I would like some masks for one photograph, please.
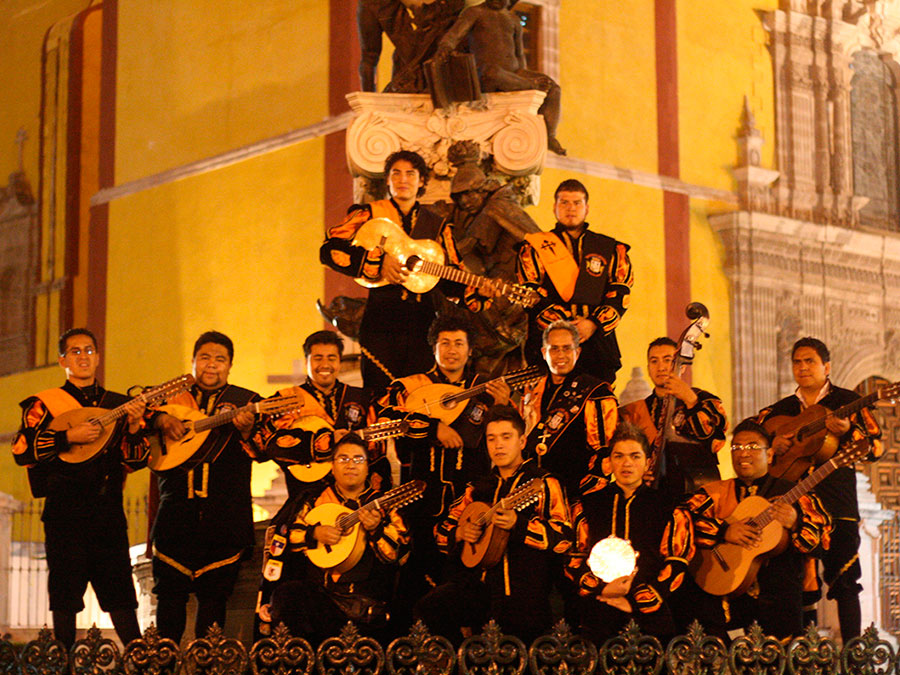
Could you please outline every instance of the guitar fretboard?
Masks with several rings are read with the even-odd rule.
[[[446,395],[442,400],[448,403],[463,401],[477,396],[486,391],[488,384],[499,381],[505,381],[512,388],[523,385],[530,380],[536,380],[542,375],[539,366],[532,366],[525,369],[508,374],[461,391],[456,393]]]
[[[832,413],[835,417],[842,418],[846,418],[865,407],[869,406],[880,398],[880,392],[877,390],[839,408]],[[796,436],[798,440],[815,434],[823,430],[825,427],[827,415],[805,425],[798,430]]]
[[[148,406],[153,405],[162,401],[174,394],[184,390],[190,385],[191,381],[183,376],[150,389],[130,400],[141,399]],[[96,423],[104,427],[127,415],[126,407],[127,403],[119,406],[102,415],[96,419]]]
[[[489,523],[496,512],[501,509],[507,509],[520,510],[539,497],[542,484],[541,478],[533,478],[527,483],[518,488],[510,494],[500,500],[486,512],[482,513],[477,522],[478,525],[482,527]]]
[[[423,481],[411,481],[387,492],[383,496],[365,504],[356,510],[339,518],[336,524],[340,529],[347,531],[359,522],[359,515],[362,510],[374,507],[387,511],[392,508],[400,506],[416,499],[424,492],[425,486]]]

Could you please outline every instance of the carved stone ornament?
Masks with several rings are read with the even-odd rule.
[[[456,104],[446,109],[435,109],[428,94],[387,94],[356,92],[347,95],[348,102],[356,114],[347,131],[346,150],[349,169],[354,178],[354,200],[359,201],[383,197],[378,192],[383,173],[385,159],[397,150],[412,150],[423,156],[432,172],[423,201],[428,203],[449,198],[452,167],[447,158],[447,150],[455,141],[472,140],[479,144],[482,156],[492,159],[492,172],[505,177],[529,177],[531,181],[531,203],[535,203],[539,190],[538,175],[542,170],[547,152],[547,134],[543,119],[537,112],[546,94],[536,90],[485,94],[481,101]]]

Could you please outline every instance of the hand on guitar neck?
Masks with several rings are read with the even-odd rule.
[[[313,536],[317,541],[326,546],[335,546],[347,533],[339,527],[335,525],[317,525],[313,531]],[[381,510],[373,506],[369,508],[361,508],[358,512],[359,521],[363,528],[368,532],[374,532],[382,522],[383,518],[383,514]]]
[[[483,537],[484,526],[474,521],[470,520],[462,524],[456,531],[456,535],[457,541],[463,541],[470,544],[476,544]],[[513,509],[501,509],[496,510],[491,519],[491,524],[501,529],[508,530],[512,530],[517,520],[517,512]]]

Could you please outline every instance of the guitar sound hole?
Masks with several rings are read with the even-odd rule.
[[[449,394],[442,397],[441,402],[441,406],[445,409],[452,409],[457,406],[458,402],[455,400]]]

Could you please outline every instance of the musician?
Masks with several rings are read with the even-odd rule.
[[[753,620],[758,621],[765,633],[782,639],[797,635],[802,631],[802,585],[803,559],[805,555],[818,555],[828,547],[831,533],[831,519],[817,496],[809,491],[790,506],[776,503],[773,516],[788,532],[789,543],[784,551],[764,561],[751,588],[744,594],[731,599],[705,593],[690,577],[682,587],[683,595],[676,604],[684,609],[678,622],[682,631],[690,620],[699,619],[707,633],[725,638],[729,631],[748,627]],[[699,549],[709,549],[722,542],[737,544],[752,552],[761,540],[760,532],[744,520],[728,523],[727,519],[742,500],[754,494],[771,500],[793,488],[792,482],[770,476],[767,471],[774,458],[772,435],[753,418],[742,421],[735,429],[731,447],[732,462],[736,477],[707,484],[675,509],[674,525],[669,525],[663,539],[662,551],[667,564],[660,576],[677,574],[683,571]]]
[[[569,559],[567,575],[578,587],[578,613],[581,623],[580,633],[591,639],[598,645],[619,633],[629,620],[634,619],[645,635],[654,635],[664,640],[674,634],[674,626],[670,610],[664,600],[674,583],[680,583],[680,578],[668,577],[665,584],[657,579],[664,564],[659,545],[667,522],[665,498],[661,493],[645,484],[644,477],[648,467],[650,446],[646,437],[639,428],[627,422],[620,422],[611,438],[609,460],[613,481],[601,490],[589,493],[573,506],[572,513],[577,538]],[[606,582],[595,576],[588,565],[588,559],[594,545],[608,536],[628,540],[638,556],[636,570],[631,574]]]
[[[192,592],[197,598],[195,636],[203,637],[214,622],[224,628],[227,602],[238,575],[241,560],[254,543],[250,482],[252,460],[264,458],[258,448],[248,442],[255,423],[255,414],[245,411],[238,414],[231,423],[213,429],[195,456],[203,458],[189,469],[179,467],[154,474],[159,494],[159,504],[152,527],[154,591],[157,597],[156,621],[161,635],[179,642],[185,629],[187,601]],[[178,404],[201,411],[210,416],[261,400],[257,393],[228,383],[234,355],[233,341],[221,332],[209,331],[199,336],[193,347],[192,370],[196,382],[189,391],[167,400],[169,404]]]
[[[337,634],[349,619],[363,631],[381,638],[387,619],[387,603],[394,585],[397,567],[403,563],[408,553],[409,535],[404,520],[395,508],[386,513],[378,509],[359,510],[360,533],[365,539],[365,551],[357,564],[343,573],[316,568],[303,553],[321,544],[332,545],[340,541],[343,532],[334,525],[310,522],[307,516],[313,508],[325,504],[340,504],[354,511],[382,495],[368,483],[367,444],[353,431],[339,440],[334,449],[332,469],[333,484],[320,484],[319,489],[305,492],[289,500],[273,519],[268,533],[263,575],[264,579],[257,610],[258,627],[262,634],[270,634],[271,626],[283,621],[295,636],[302,636],[314,644]]]
[[[84,608],[83,596],[90,582],[103,610],[109,613],[117,634],[124,645],[141,635],[135,611],[137,603],[132,576],[126,518],[122,507],[122,493],[126,471],[145,465],[149,447],[140,434],[144,424],[144,403],[104,389],[97,380],[96,373],[100,363],[98,343],[92,332],[85,328],[72,328],[60,335],[58,346],[58,363],[67,375],[62,387],[43,391],[22,401],[22,423],[13,441],[12,451],[16,464],[27,467],[33,498],[46,497],[43,510],[49,601],[55,635],[68,649],[75,642],[77,613]],[[68,463],[59,458],[74,445],[91,443],[101,438],[102,426],[85,421],[66,430],[53,431],[50,426],[53,419],[69,411],[84,407],[111,409],[126,405],[127,418],[118,424],[104,450],[88,462]]]
[[[717,454],[724,444],[727,419],[722,401],[714,394],[689,385],[681,378],[681,374],[673,371],[678,345],[668,337],[660,337],[650,343],[647,354],[648,373],[655,387],[645,399],[632,402],[620,409],[620,417],[640,427],[652,446],[661,440],[658,435],[665,418],[665,402],[668,396],[673,404],[672,427],[681,438],[667,442],[664,476],[660,476],[659,485],[674,507],[684,494],[693,492],[701,483],[720,479]],[[660,468],[657,458],[652,460],[645,479],[652,481]]]
[[[476,501],[493,505],[535,477],[543,481],[541,497],[519,511],[499,508],[490,521],[494,527],[509,531],[509,538],[502,560],[489,569],[467,568],[458,563],[450,580],[425,596],[416,606],[416,613],[433,632],[459,641],[462,627],[478,629],[487,618],[494,618],[505,632],[518,636],[528,643],[551,628],[550,590],[556,570],[572,545],[573,535],[569,510],[561,483],[533,460],[522,457],[526,442],[524,421],[513,406],[499,405],[491,408],[485,416],[487,452],[492,462],[491,472],[474,480],[452,506],[448,515],[435,529],[438,546],[455,560],[462,546],[479,542],[484,531],[473,522],[460,526],[460,517],[469,505]]]
[[[409,412],[408,401],[410,394],[419,388],[434,384],[454,385],[462,391],[483,383],[486,378],[468,369],[473,333],[471,324],[456,315],[439,315],[427,333],[436,365],[426,372],[402,378],[392,383],[381,403],[380,416],[390,419],[407,419],[411,426],[405,437],[396,440],[396,448],[401,464],[401,482],[416,479],[424,480],[427,485],[424,497],[408,508],[408,520],[413,539],[413,551],[409,562],[401,572],[398,609],[411,608],[417,599],[442,578],[445,558],[437,549],[432,534],[436,524],[446,516],[452,503],[462,494],[468,482],[489,469],[484,451],[484,416],[491,405],[509,403],[510,388],[503,380],[485,381],[487,391],[458,404],[464,406],[458,417],[449,424],[420,412]],[[401,624],[407,617],[396,616]]]
[[[538,464],[560,478],[571,501],[577,500],[581,490],[599,489],[606,485],[608,472],[603,466],[607,445],[618,420],[618,404],[608,384],[578,369],[581,352],[579,342],[580,334],[576,325],[565,321],[555,321],[544,330],[542,356],[550,372],[531,387],[526,388],[521,406],[529,431],[525,456],[536,457]]]
[[[330,431],[362,429],[376,421],[373,397],[369,390],[345,384],[338,379],[342,366],[343,340],[335,331],[321,330],[310,334],[304,342],[303,349],[306,360],[307,379],[302,384],[281,390],[275,396],[299,396],[304,404],[302,410],[267,419],[254,438],[257,445],[265,448],[267,456],[281,458],[279,464],[284,471],[289,496],[293,497],[309,485],[294,476],[290,469],[291,465],[330,461],[335,434]],[[369,448],[370,462],[370,480],[374,489],[391,486],[391,468],[380,444],[372,443]],[[314,424],[307,428],[294,428],[297,421],[305,417],[316,417],[325,424]]]
[[[451,224],[416,201],[425,191],[429,167],[418,153],[404,150],[390,154],[384,165],[391,199],[351,206],[345,220],[329,230],[320,251],[320,262],[339,273],[371,282],[386,280],[388,285],[370,289],[359,332],[359,344],[377,359],[377,364],[365,352],[361,362],[363,381],[366,387],[373,390],[383,389],[394,379],[427,370],[432,364],[426,336],[435,315],[436,290],[423,294],[411,293],[401,285],[410,274],[397,258],[380,248],[369,250],[351,243],[362,224],[374,218],[387,218],[402,226],[403,230],[414,239],[430,239],[440,243],[450,266],[459,266],[460,260],[454,242]],[[438,287],[442,293],[458,298],[462,296],[474,312],[486,306],[487,298],[472,288],[466,289],[454,282],[442,281]],[[397,330],[397,321],[403,321],[403,330]]]
[[[589,211],[588,192],[582,183],[574,179],[562,181],[555,193],[554,212],[558,222],[551,232],[526,235],[526,240],[519,249],[517,272],[520,282],[539,291],[544,298],[529,310],[529,328],[525,351],[528,362],[537,361],[543,331],[555,321],[566,320],[576,325],[583,351],[580,368],[584,371],[612,385],[621,362],[615,330],[629,305],[633,276],[627,245],[612,238],[590,230],[586,220]]]
[[[855,469],[851,466],[844,466],[836,470],[816,487],[816,491],[835,523],[831,546],[822,556],[824,579],[829,588],[827,597],[837,602],[842,639],[846,641],[861,634],[861,613],[859,599],[861,570],[858,558],[860,541]],[[757,419],[762,423],[782,416],[795,417],[815,403],[833,411],[858,399],[859,395],[852,391],[835,386],[829,379],[831,368],[830,352],[824,342],[811,337],[804,337],[795,342],[792,349],[792,368],[797,387],[795,393],[760,411]],[[870,459],[879,458],[883,452],[880,429],[870,409],[865,408],[847,418],[825,417],[825,424],[829,432],[838,437],[841,447],[861,438],[870,438],[871,448]],[[822,594],[817,589],[806,596],[804,604],[808,611],[805,622],[816,620],[815,603]],[[777,435],[773,442],[774,451],[781,456],[791,448],[793,436]]]

